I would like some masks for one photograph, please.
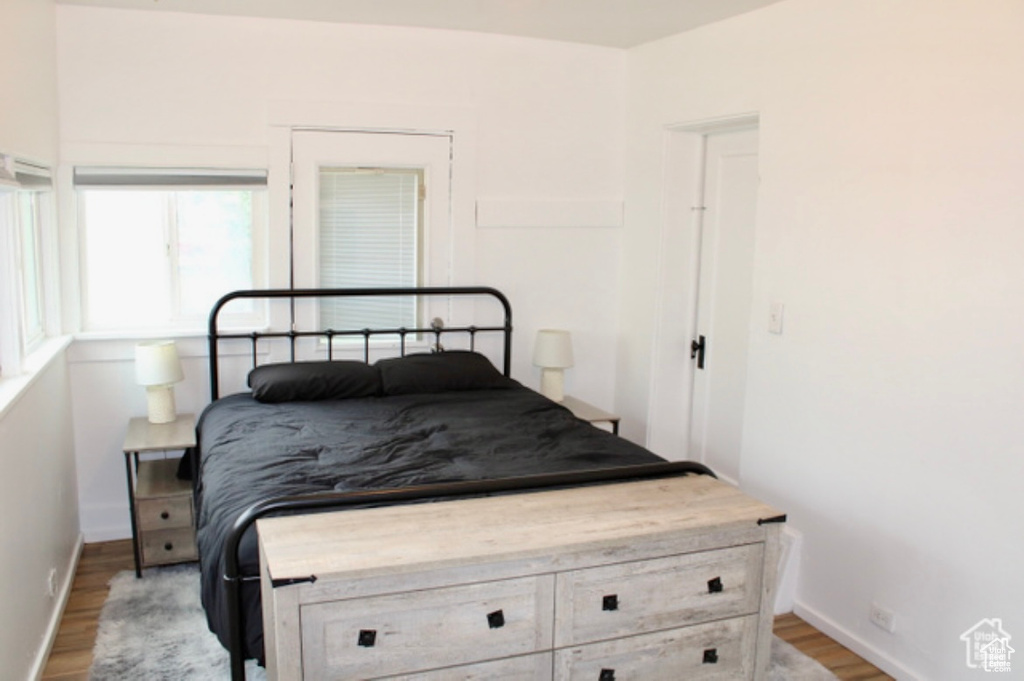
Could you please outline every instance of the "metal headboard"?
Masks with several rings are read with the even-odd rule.
[[[326,341],[328,360],[333,359],[335,338],[354,337],[363,338],[363,360],[369,363],[371,338],[381,336],[399,337],[399,354],[405,356],[408,336],[433,335],[435,349],[440,349],[442,335],[455,334],[468,334],[470,349],[474,349],[478,333],[500,333],[503,337],[503,374],[509,378],[511,370],[511,343],[512,321],[510,302],[499,290],[488,287],[422,287],[416,288],[303,289],[281,289],[241,290],[228,293],[217,301],[210,313],[208,334],[211,399],[216,400],[220,395],[219,351],[221,340],[246,340],[250,342],[253,369],[258,363],[258,344],[263,339],[288,339],[291,363],[296,361],[296,344],[299,338],[320,338]],[[317,329],[301,330],[295,328],[295,301],[301,299],[318,299],[370,297],[411,297],[483,297],[498,300],[504,311],[504,323],[500,326],[479,326],[445,327],[440,320],[434,320],[428,328],[401,328]],[[240,299],[261,300],[286,299],[291,301],[291,328],[286,331],[255,331],[251,332],[221,331],[219,316],[224,307],[233,301]]]

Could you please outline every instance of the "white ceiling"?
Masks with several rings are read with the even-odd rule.
[[[61,4],[209,14],[301,19],[335,22],[423,27],[475,31],[628,48],[770,5],[781,0],[56,0]]]

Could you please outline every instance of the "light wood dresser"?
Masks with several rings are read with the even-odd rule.
[[[601,681],[705,679],[759,679],[767,677],[781,516],[779,512],[708,476],[685,477],[258,520],[267,671],[270,679],[536,680],[541,679]]]

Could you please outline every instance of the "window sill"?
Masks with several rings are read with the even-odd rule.
[[[140,330],[92,331],[84,331],[76,333],[73,338],[77,341],[135,341],[163,339],[205,338],[208,332],[204,329],[196,328],[194,329],[166,330]]]
[[[40,375],[70,344],[72,340],[72,336],[60,336],[46,339],[29,355],[23,361],[23,372],[16,376],[6,377],[0,377],[0,419],[4,418],[9,411],[27,391]]]
[[[206,331],[191,331],[183,330],[164,332],[83,332],[74,335],[74,343],[69,354],[69,362],[76,363],[115,361],[134,361],[136,344],[142,341],[157,339],[175,340],[180,358],[205,358],[209,356],[209,345]],[[222,348],[219,353],[222,356],[246,356],[252,353],[246,346],[240,345],[236,348]]]

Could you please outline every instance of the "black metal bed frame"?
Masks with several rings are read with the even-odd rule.
[[[426,288],[344,289],[282,289],[237,291],[224,296],[214,305],[209,318],[209,359],[212,399],[218,399],[220,392],[218,351],[222,340],[248,339],[251,343],[253,368],[258,364],[257,345],[262,338],[285,338],[289,340],[291,361],[296,362],[296,341],[307,336],[327,339],[328,360],[333,357],[332,339],[336,337],[363,337],[363,360],[369,362],[370,338],[377,336],[399,336],[401,356],[405,354],[408,335],[434,334],[434,349],[440,349],[442,334],[469,333],[471,350],[475,345],[476,335],[481,332],[503,333],[503,374],[510,377],[512,320],[510,303],[502,293],[490,287],[431,287]],[[715,475],[707,467],[695,462],[666,462],[611,468],[487,480],[429,484],[384,490],[285,496],[267,499],[248,508],[236,520],[224,546],[224,581],[229,617],[228,635],[232,681],[245,681],[244,611],[241,601],[241,584],[259,580],[259,575],[243,574],[238,552],[244,535],[258,519],[277,513],[336,510],[357,506],[378,506],[430,499],[435,500],[518,492],[525,493],[580,485],[623,482],[690,474]],[[295,329],[294,307],[296,299],[343,297],[375,297],[380,296],[489,296],[500,302],[504,310],[504,325],[483,327],[471,326],[447,328],[435,322],[428,328],[414,328],[300,331]],[[219,331],[218,315],[227,304],[236,299],[291,299],[291,330],[247,333]],[[198,481],[198,466],[196,462],[193,479]]]
[[[424,287],[417,288],[289,289],[244,290],[227,293],[215,303],[209,316],[208,332],[211,400],[220,398],[219,362],[218,358],[220,342],[224,340],[248,340],[250,344],[253,369],[258,363],[258,343],[260,339],[289,339],[290,362],[296,362],[296,343],[299,338],[320,338],[326,340],[327,360],[333,359],[334,349],[333,339],[359,337],[363,338],[363,360],[369,362],[371,338],[379,336],[398,337],[402,357],[406,354],[408,335],[432,334],[435,339],[435,349],[440,349],[442,334],[468,334],[470,341],[470,349],[474,349],[477,333],[503,333],[503,374],[510,377],[512,319],[511,306],[507,298],[499,290],[489,287]],[[437,319],[427,328],[410,328],[404,327],[377,329],[368,328],[299,330],[295,328],[295,300],[352,297],[402,297],[489,297],[498,301],[503,308],[504,321],[502,326],[480,326],[446,327]],[[246,333],[220,331],[219,314],[232,301],[242,299],[285,299],[291,302],[291,328],[286,331],[257,331]]]

